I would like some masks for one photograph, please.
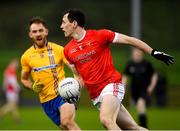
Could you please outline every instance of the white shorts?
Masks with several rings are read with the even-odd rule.
[[[18,102],[19,100],[19,98],[18,93],[14,92],[8,92],[7,91],[6,96],[8,102],[13,101]]]
[[[99,109],[100,107],[104,96],[108,95],[112,95],[118,98],[119,102],[120,103],[121,103],[124,97],[125,92],[124,85],[120,83],[111,83],[107,85],[106,85],[104,89],[102,91],[99,96],[94,99],[92,99],[93,105],[94,105]]]

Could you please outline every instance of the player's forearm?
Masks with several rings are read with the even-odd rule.
[[[149,45],[142,41],[133,37],[130,37],[129,39],[129,43],[133,46],[140,49],[145,52],[149,54],[151,54],[152,50],[153,50]]]
[[[151,78],[151,82],[150,86],[152,89],[153,91],[156,85],[157,81],[158,78],[157,73],[154,73]]]
[[[128,81],[128,77],[125,75],[123,75],[122,79],[122,83],[125,87],[126,86]]]
[[[32,89],[32,82],[29,80],[24,80],[22,79],[21,81],[24,86],[29,89]]]
[[[67,65],[71,70],[73,74],[74,78],[78,80],[82,88],[84,85],[84,83],[82,78],[79,74],[74,65],[72,63],[71,65],[67,63]]]
[[[74,70],[73,72],[74,76],[74,78],[78,80],[81,86],[80,85],[81,89],[84,85],[83,79],[82,78],[77,71],[78,70]]]
[[[71,65],[67,63],[66,65],[70,68],[74,76],[75,77],[79,77],[79,75],[74,65],[72,63]]]

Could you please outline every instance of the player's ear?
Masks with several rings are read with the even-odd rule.
[[[29,31],[28,35],[31,39],[32,37],[32,33],[30,32]]]
[[[49,32],[47,28],[46,28],[45,32],[47,36],[48,35],[48,31]]]
[[[78,25],[77,21],[74,20],[72,23],[73,23],[73,27],[76,28]]]

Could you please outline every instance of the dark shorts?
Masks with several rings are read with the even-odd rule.
[[[51,120],[58,126],[60,126],[61,121],[60,118],[60,114],[59,110],[61,106],[65,103],[62,98],[63,97],[58,96],[57,97],[47,102],[43,103],[42,102],[42,106],[44,110],[44,111]]]
[[[147,92],[147,88],[146,87],[142,88],[137,88],[139,87],[136,88],[135,86],[132,90],[131,95],[132,93],[132,98],[136,104],[138,102],[136,101],[140,98],[142,98],[146,101],[148,99]]]

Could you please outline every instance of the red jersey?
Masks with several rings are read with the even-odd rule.
[[[104,30],[106,29],[102,30],[87,30],[84,38],[80,41],[73,39],[65,46],[64,51],[65,56],[70,63],[70,64],[74,64],[76,69],[83,79],[85,86],[87,89],[90,95],[91,99],[93,99],[97,97],[105,86],[110,83],[120,82],[121,80],[121,76],[119,72],[115,70],[113,63],[113,60],[110,52],[109,45],[113,41],[116,33],[109,30]]]
[[[4,87],[6,92],[19,92],[20,88],[17,80],[17,69],[13,67],[10,66],[5,70],[4,75]]]

